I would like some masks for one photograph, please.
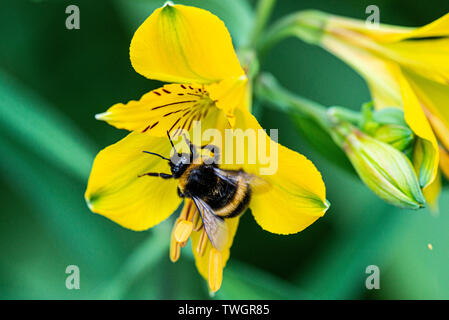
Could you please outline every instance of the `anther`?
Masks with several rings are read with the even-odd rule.
[[[181,248],[184,248],[187,244],[188,241],[185,241],[181,243],[178,243]]]
[[[189,221],[193,222],[194,216],[197,211],[197,209],[195,205],[194,206],[192,201],[190,201],[190,205],[189,210],[187,213],[187,215],[185,219]]]
[[[186,200],[184,204],[183,208],[179,217],[179,219],[183,220],[187,220],[188,213],[192,204],[192,202],[188,200]]]
[[[204,227],[201,231],[200,237],[196,249],[199,256],[201,257],[203,256],[207,246],[208,241],[209,243],[208,238],[205,230]]]
[[[201,217],[198,211],[199,210],[195,210],[195,211],[192,222],[193,222],[193,231],[198,231],[202,228],[203,224]]]
[[[188,240],[193,230],[193,225],[192,221],[182,220],[175,226],[174,233],[174,237],[178,243],[182,243]]]
[[[217,249],[213,248],[210,250],[209,259],[209,264],[208,281],[209,287],[212,292],[215,292],[219,290],[221,286],[222,282],[223,270],[221,253],[217,250]]]
[[[170,255],[170,259],[172,262],[176,262],[179,258],[180,257],[181,247],[179,243],[176,240],[174,236],[174,232],[176,228],[177,224],[178,225],[180,221],[179,219],[176,221],[171,234],[170,246],[170,250],[169,255]]]

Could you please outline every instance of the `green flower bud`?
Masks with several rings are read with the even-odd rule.
[[[370,135],[374,138],[388,144],[392,146],[398,150],[406,153],[410,151],[413,146],[414,135],[410,128],[392,124],[380,126],[375,130]]]
[[[340,122],[334,128],[334,140],[341,146],[363,182],[377,195],[385,201],[391,204],[402,208],[413,209],[417,209],[423,207],[425,203],[425,199],[422,193],[419,182],[412,165],[408,157],[397,149],[386,143],[369,136],[351,124],[344,122]]]
[[[412,152],[414,139],[415,137],[412,131],[405,121],[403,111],[396,108],[388,108],[377,111],[373,111],[372,103],[369,103],[362,106],[362,120],[361,127],[364,132],[376,139],[386,143],[403,152],[410,156]]]

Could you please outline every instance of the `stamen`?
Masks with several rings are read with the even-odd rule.
[[[178,218],[177,221],[176,221],[171,234],[170,249],[169,256],[170,254],[170,259],[173,263],[177,261],[179,259],[181,250],[181,246],[180,245],[176,240],[174,236],[174,231],[180,220]]]
[[[193,222],[193,231],[198,231],[202,228],[203,224],[201,217],[198,211],[196,209],[195,211],[192,222]]]
[[[182,211],[179,217],[179,219],[183,220],[187,220],[188,213],[189,213],[192,202],[190,200],[186,200],[183,207]]]
[[[199,256],[201,257],[204,255],[207,245],[209,241],[208,240],[207,234],[205,230],[205,228],[204,227],[201,231],[201,232],[198,244],[196,249]]]
[[[185,219],[186,220],[191,221],[189,222],[193,222],[194,217],[197,211],[196,206],[194,206],[192,201],[190,201],[190,205],[189,210],[187,213],[187,215]]]
[[[174,233],[174,237],[178,243],[182,243],[187,241],[189,238],[193,230],[193,225],[192,221],[182,220],[175,226]]]
[[[210,250],[209,259],[209,264],[208,281],[209,287],[212,292],[215,292],[219,290],[221,286],[222,282],[223,272],[222,259],[221,254],[217,249],[213,248]]]
[[[179,243],[180,247],[183,248],[187,245],[188,241],[184,241],[186,242]]]

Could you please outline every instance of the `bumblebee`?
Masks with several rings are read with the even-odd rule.
[[[236,217],[243,213],[248,206],[253,191],[251,185],[261,179],[242,170],[225,170],[220,168],[217,164],[219,157],[220,150],[215,146],[209,145],[198,147],[194,145],[184,136],[189,147],[190,153],[179,153],[177,152],[168,132],[167,133],[168,137],[174,151],[173,155],[170,159],[156,153],[148,151],[142,152],[155,155],[169,162],[171,174],[163,173],[148,172],[138,176],[146,176],[159,177],[165,179],[178,179],[179,183],[177,188],[178,194],[181,198],[188,198],[193,200],[201,216],[204,227],[208,237],[214,247],[220,250],[227,241],[228,233],[224,219]],[[203,149],[207,149],[213,154],[213,158],[197,163],[196,159],[201,156],[197,148]]]

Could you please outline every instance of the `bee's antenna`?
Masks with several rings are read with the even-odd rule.
[[[171,160],[159,154],[147,151],[142,151],[145,153],[155,155],[165,160],[169,161]]]
[[[179,155],[181,154],[179,153],[178,153],[174,145],[172,140],[171,139],[169,131],[167,131],[167,135],[172,146],[176,154],[177,153]]]

